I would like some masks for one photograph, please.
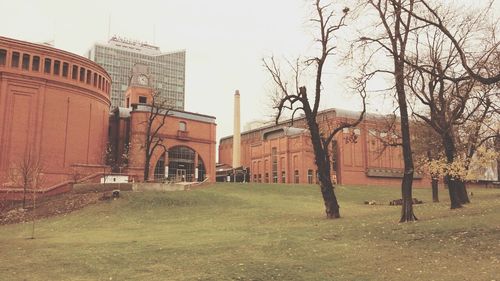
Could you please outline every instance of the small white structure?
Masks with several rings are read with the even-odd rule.
[[[129,177],[125,175],[108,175],[106,176],[101,178],[101,183],[128,183],[129,181]]]

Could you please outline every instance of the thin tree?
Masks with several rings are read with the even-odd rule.
[[[148,108],[146,120],[142,123],[145,127],[145,136],[146,134],[145,142],[143,146],[145,155],[144,172],[144,181],[148,181],[150,174],[150,162],[152,157],[157,149],[162,149],[165,153],[167,149],[164,143],[165,138],[161,131],[166,124],[167,116],[170,115],[170,111],[172,107],[167,99],[162,98],[159,94],[159,92],[155,92],[152,96],[152,101],[150,105],[140,105]]]
[[[14,164],[9,173],[10,180],[12,181],[15,186],[19,186],[23,188],[23,192],[22,207],[24,210],[26,207],[26,201],[28,192],[35,189],[43,171],[43,166],[39,158],[35,156],[29,151],[24,154],[24,155],[20,161]]]
[[[31,192],[32,196],[32,224],[31,239],[35,239],[36,206],[37,208],[36,201],[38,196],[39,188],[42,184],[43,178],[43,172],[44,168],[42,163],[39,158],[32,154],[30,150],[24,154],[22,159],[17,163],[14,166],[11,170],[11,179],[15,185],[22,186],[23,190],[23,209],[27,208],[26,207],[26,197],[28,192]]]
[[[320,45],[321,52],[319,56],[306,60],[305,67],[313,65],[315,68],[315,79],[313,97],[310,97],[305,86],[299,86],[300,74],[304,69],[299,59],[291,66],[294,74],[294,86],[292,90],[281,74],[280,68],[273,57],[264,61],[264,66],[270,74],[277,88],[277,92],[274,107],[277,111],[276,124],[286,109],[292,111],[292,123],[294,117],[297,112],[303,112],[312,143],[318,174],[320,188],[325,207],[325,212],[328,219],[340,218],[340,208],[334,191],[334,187],[331,177],[331,165],[330,148],[335,135],[343,129],[357,126],[363,119],[365,112],[365,101],[364,88],[359,88],[363,103],[363,109],[358,119],[351,122],[342,122],[334,130],[322,131],[318,123],[317,117],[322,95],[322,83],[324,67],[328,59],[333,53],[336,47],[333,45],[334,33],[345,25],[345,20],[349,12],[349,8],[344,8],[338,22],[334,25],[335,14],[330,5],[323,5],[320,0],[316,0],[314,5],[316,16],[312,21],[319,26],[319,37],[317,41]]]
[[[31,235],[30,239],[35,239],[35,230],[37,211],[37,201],[38,197],[37,193],[41,191],[43,197],[44,190],[39,190],[39,187],[44,184],[43,183],[44,178],[43,175],[43,166],[39,163],[37,163],[38,167],[35,169],[33,182],[32,187],[32,207],[33,205],[32,214],[32,228]]]
[[[381,34],[377,35],[365,35],[360,38],[363,46],[374,43],[376,47],[374,53],[370,54],[370,59],[373,59],[377,53],[381,51],[386,53],[391,60],[392,70],[382,69],[379,68],[367,75],[373,75],[377,73],[383,73],[391,75],[393,79],[399,111],[404,165],[404,170],[401,188],[403,201],[400,222],[407,222],[417,220],[413,210],[412,189],[414,170],[413,156],[412,155],[410,133],[410,124],[405,83],[405,59],[410,38],[411,31],[420,27],[414,24],[413,16],[405,11],[402,6],[409,11],[413,11],[415,0],[368,0],[364,2],[369,11],[374,11],[379,22],[380,23],[376,25],[381,27]]]

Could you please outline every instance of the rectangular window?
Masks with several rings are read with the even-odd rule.
[[[278,166],[277,148],[273,147],[272,150],[271,154],[272,166],[272,179],[273,183],[278,183],[278,171],[277,173],[278,167]]]
[[[23,54],[22,59],[22,69],[25,70],[29,70],[30,60],[30,55],[28,54]]]
[[[181,121],[180,123],[179,121],[179,130],[181,131],[185,131],[187,130],[187,126],[186,122]]]
[[[294,181],[295,183],[299,183],[299,172],[300,171],[296,170],[294,172]]]
[[[97,76],[98,78],[97,73],[94,73],[93,78],[93,83],[94,87],[97,87]]]
[[[86,82],[87,84],[91,84],[91,80],[92,76],[91,74],[91,70],[87,70],[86,77]]]
[[[60,61],[58,60],[54,60],[54,72],[52,72],[56,75],[59,75],[60,71]]]
[[[85,80],[85,68],[81,67],[80,68],[80,74],[79,78],[80,76],[79,80],[82,82],[86,81]]]
[[[257,182],[257,176],[255,173],[253,176],[253,182]]]
[[[7,51],[4,49],[0,49],[0,65],[3,65],[3,67],[6,63]]]
[[[284,171],[282,171],[281,176],[281,181],[282,183],[286,183],[286,172]]]
[[[139,103],[144,104],[148,103],[147,102],[147,97],[141,96],[139,96]]]
[[[47,58],[45,58],[44,63],[44,73],[50,73],[51,69],[51,63],[52,63],[51,59]]]
[[[258,174],[258,182],[261,183],[262,181],[262,175],[260,174]]]
[[[40,57],[38,56],[33,56],[32,65],[32,71],[37,71],[37,73],[40,69]]]
[[[309,169],[308,172],[307,177],[308,179],[308,183],[311,184],[313,183],[313,170]]]
[[[78,66],[74,65],[73,64],[72,71],[72,78],[73,80],[77,80],[78,74]]]
[[[102,89],[102,84],[101,86],[102,82],[102,78],[99,74],[98,84],[98,88],[101,89]]]
[[[13,67],[17,67],[15,68],[19,67],[20,53],[18,52],[13,52],[12,54],[12,58],[11,65]]]
[[[62,76],[64,77],[68,77],[69,65],[68,63],[64,62],[62,68]]]
[[[269,183],[269,173],[265,173],[265,183]]]

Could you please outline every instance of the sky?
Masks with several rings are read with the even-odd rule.
[[[186,65],[185,110],[215,116],[217,124],[217,139],[232,134],[233,120],[233,92],[238,89],[241,95],[241,124],[256,120],[270,119],[274,112],[271,106],[272,81],[263,66],[262,59],[273,55],[284,63],[284,59],[294,60],[298,56],[314,54],[315,49],[313,32],[311,26],[311,1],[299,0],[175,0],[110,1],[96,0],[18,0],[14,1],[0,0],[0,6],[3,12],[0,18],[0,35],[32,42],[43,42],[52,41],[56,48],[82,55],[96,42],[107,42],[109,37],[115,35],[135,40],[144,41],[160,47],[163,52],[186,49]],[[324,93],[322,108],[333,107],[354,110],[361,109],[359,98],[349,87],[348,77],[352,70],[340,65],[338,60],[334,60],[325,71]],[[392,99],[374,95],[368,99],[368,111],[384,113],[391,110]]]

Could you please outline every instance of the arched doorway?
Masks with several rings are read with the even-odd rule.
[[[190,182],[197,181],[202,181],[205,177],[206,171],[204,163],[201,158],[195,151],[188,147],[182,146],[177,146],[169,149],[168,154],[168,179],[176,181],[186,181]]]

